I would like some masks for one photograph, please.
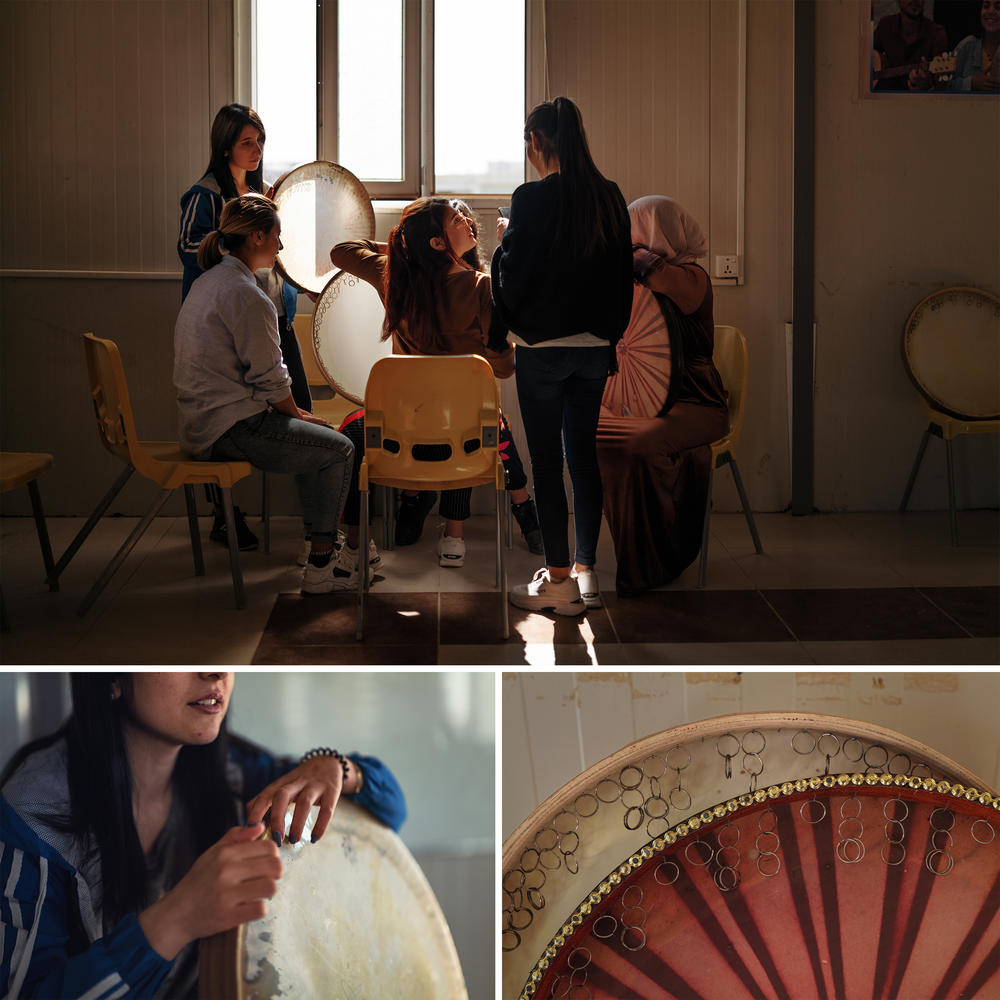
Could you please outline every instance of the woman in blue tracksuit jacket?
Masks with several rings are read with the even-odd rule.
[[[266,137],[263,124],[255,110],[234,102],[221,108],[214,119],[210,135],[210,161],[204,175],[182,195],[180,227],[177,249],[183,268],[182,302],[202,272],[197,259],[202,240],[209,233],[217,229],[224,203],[241,194],[264,192],[262,157]],[[299,408],[310,413],[312,409],[311,394],[293,324],[297,301],[297,289],[273,270],[256,272],[256,281],[274,304],[277,314],[282,359],[290,377],[292,397]],[[205,487],[215,507],[215,519],[210,538],[222,544],[228,544],[221,498],[217,487]],[[255,550],[259,544],[240,510],[236,512],[238,543],[242,551]]]
[[[7,998],[78,998],[116,1000],[120,997],[197,997],[199,939],[262,916],[282,874],[278,850],[289,804],[295,803],[288,839],[298,841],[311,806],[321,807],[311,839],[323,836],[341,794],[348,796],[394,830],[406,819],[404,798],[391,772],[375,758],[319,748],[298,761],[274,756],[226,732],[225,719],[234,678],[228,673],[116,674],[73,674],[73,714],[59,731],[18,751],[0,778],[0,993]],[[261,838],[267,811],[272,837]]]

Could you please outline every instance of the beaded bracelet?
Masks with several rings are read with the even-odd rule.
[[[328,747],[317,747],[309,751],[302,756],[301,761],[304,762],[307,760],[321,756],[333,757],[338,760],[342,768],[343,775],[342,780],[343,786],[346,787],[349,770],[349,763],[347,758],[336,750]]]

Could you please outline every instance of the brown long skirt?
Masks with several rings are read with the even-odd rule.
[[[597,438],[597,450],[603,485],[604,512],[614,541],[617,560],[616,590],[621,597],[670,582],[695,560],[700,550],[708,486],[711,450],[708,444],[728,433],[728,414],[720,408],[678,402],[666,416],[654,418],[616,417],[602,409]]]

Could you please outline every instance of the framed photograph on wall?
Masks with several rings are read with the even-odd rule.
[[[1000,0],[868,0],[862,4],[862,93],[870,95],[892,93],[917,94],[1000,94]]]

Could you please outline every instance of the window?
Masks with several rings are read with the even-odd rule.
[[[325,158],[341,164],[364,181],[373,197],[406,198],[435,193],[467,195],[508,194],[524,180],[523,122],[525,110],[525,0],[243,0],[237,7],[237,77],[242,51],[249,54],[251,101],[266,126],[265,178],[269,183],[294,164]]]

